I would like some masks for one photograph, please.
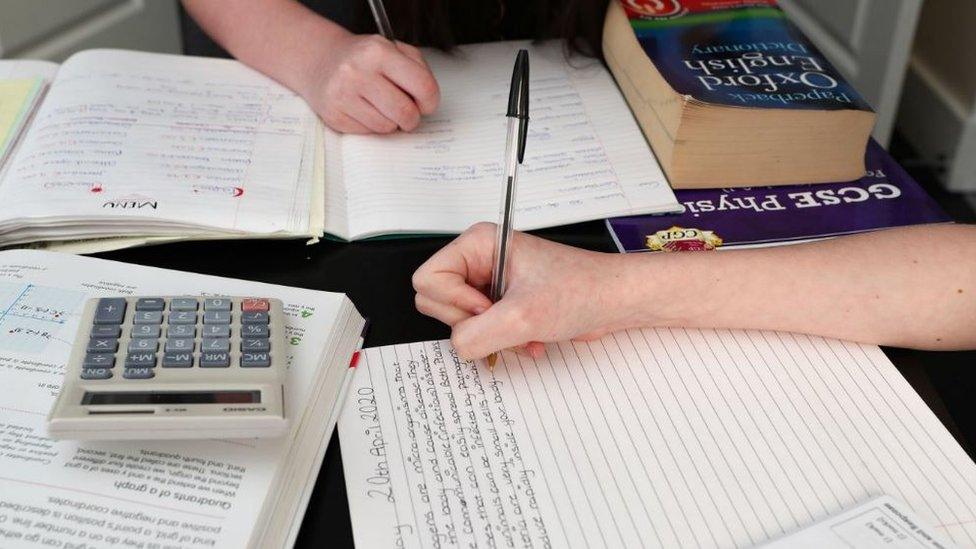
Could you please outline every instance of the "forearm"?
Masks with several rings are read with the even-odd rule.
[[[330,44],[347,33],[343,28],[292,0],[182,0],[186,10],[211,37],[235,57],[302,95],[306,95],[310,74],[317,65],[320,57],[328,53]]]
[[[864,342],[927,349],[976,348],[976,227],[956,226],[931,226],[886,231],[787,247],[707,253],[685,253],[654,256],[628,256],[622,260],[623,301],[633,304],[622,307],[628,316],[620,321],[625,325],[651,325],[782,330],[828,336]]]

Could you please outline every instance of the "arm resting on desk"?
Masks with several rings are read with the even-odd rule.
[[[494,306],[482,293],[490,278],[494,226],[479,223],[435,255],[414,274],[417,309],[452,326],[454,344],[466,358],[479,358],[502,348],[525,346],[535,355],[543,351],[539,342],[593,338],[618,329],[658,326],[728,328],[791,331],[893,346],[942,350],[976,348],[976,226],[945,225],[902,228],[805,244],[763,249],[657,254],[606,254],[575,249],[518,232],[513,243],[508,293]]]
[[[409,131],[418,126],[421,115],[433,112],[439,103],[439,86],[419,50],[411,45],[387,40],[377,35],[355,35],[293,0],[182,0],[186,10],[212,38],[238,59],[271,77],[303,96],[324,122],[336,131],[354,133],[388,133],[401,129]]]

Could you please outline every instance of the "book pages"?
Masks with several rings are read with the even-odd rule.
[[[5,389],[0,395],[0,500],[5,520],[0,526],[0,543],[4,548],[84,542],[91,548],[111,545],[173,547],[281,547],[301,522],[306,496],[288,483],[312,484],[332,428],[326,420],[337,410],[338,381],[345,373],[351,350],[348,337],[359,339],[362,322],[342,295],[149,268],[49,252],[19,250],[0,252],[0,383]],[[59,389],[83,302],[87,297],[148,294],[161,295],[260,295],[284,300],[290,361],[285,403],[291,420],[291,432],[282,439],[119,442],[55,442],[45,437],[44,420]]]

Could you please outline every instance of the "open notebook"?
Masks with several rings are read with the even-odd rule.
[[[623,215],[681,210],[626,104],[608,72],[594,59],[567,58],[558,42],[533,47],[522,41],[463,46],[453,55],[425,52],[442,88],[442,106],[414,132],[385,136],[340,135],[325,129],[301,99],[278,84],[235,61],[110,50],[92,50],[76,54],[60,67],[44,100],[0,176],[0,246],[40,241],[88,240],[74,251],[192,238],[332,236],[348,240],[391,234],[458,233],[477,221],[497,219],[505,135],[505,106],[515,52],[521,47],[531,48],[531,119],[526,158],[520,173],[517,225],[529,229]]]
[[[681,209],[611,76],[597,61],[578,57],[568,60],[559,41],[532,48],[527,42],[499,42],[461,46],[454,56],[427,50],[425,55],[441,86],[442,102],[437,112],[426,118],[416,132],[382,136],[339,135],[326,131],[326,232],[350,239],[393,233],[458,233],[477,221],[497,221],[504,170],[503,157],[506,135],[505,110],[515,55],[520,47],[530,48],[530,122],[524,164],[520,167],[516,214],[516,227],[524,230],[610,217],[621,211],[667,212]]]
[[[359,346],[364,320],[344,295],[156,269],[64,254],[27,250],[0,251],[0,411],[0,547],[244,547],[265,548],[292,547],[337,418],[348,376],[350,356]],[[281,299],[285,306],[289,364],[285,389],[291,428],[279,439],[111,442],[52,441],[45,436],[45,419],[61,384],[81,310],[87,298],[114,295],[257,295]]]
[[[315,119],[303,101],[277,84],[234,61],[107,50],[90,50],[74,55],[57,70],[46,95],[7,163],[0,168],[0,246],[29,242],[129,235],[183,235],[206,234],[285,236],[307,235],[317,230],[312,214],[314,186]]]
[[[548,345],[546,358],[536,360],[506,351],[492,374],[483,364],[460,361],[446,340],[366,349],[340,420],[341,446],[355,540],[359,549],[390,547],[751,547],[800,529],[885,494],[903,502],[940,536],[964,547],[976,546],[976,466],[878,347],[787,333],[661,329],[618,332],[595,342]]]

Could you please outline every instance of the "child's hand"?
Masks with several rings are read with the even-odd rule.
[[[418,49],[408,44],[391,42],[378,35],[357,35],[348,33],[330,44],[330,49],[321,57],[322,61],[309,75],[302,94],[316,112],[328,126],[337,131],[347,133],[390,133],[400,129],[410,132],[419,125],[421,115],[433,113],[439,102],[439,88],[435,78]]]
[[[511,248],[507,290],[502,300],[493,305],[485,294],[490,283],[496,232],[495,224],[481,223],[472,227],[422,265],[413,276],[418,311],[452,326],[452,341],[460,356],[467,359],[476,359],[506,348],[524,347],[535,356],[540,356],[544,349],[540,342],[595,338],[617,329],[628,327],[626,307],[620,297],[624,293],[616,280],[622,256],[587,251],[555,243],[523,233],[515,233]]]

